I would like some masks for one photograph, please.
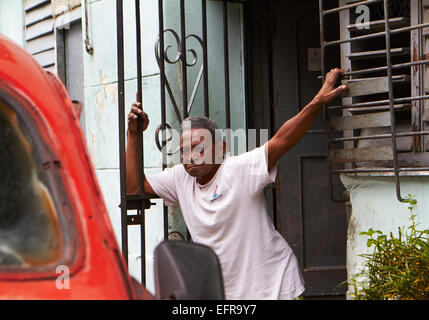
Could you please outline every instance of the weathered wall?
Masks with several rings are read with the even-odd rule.
[[[0,33],[11,39],[23,47],[24,45],[24,23],[23,2],[20,0],[16,0],[12,1],[8,0],[0,0]]]
[[[407,204],[401,203],[397,200],[394,178],[393,176],[365,175],[354,174],[356,175],[342,175],[341,180],[350,193],[351,210],[351,214],[348,227],[347,244],[347,264],[348,280],[361,270],[364,259],[359,255],[373,252],[373,248],[368,248],[366,244],[367,237],[358,234],[369,229],[379,230],[388,235],[392,232],[396,236],[398,233],[398,227],[408,227],[410,224],[409,218],[410,216]],[[410,194],[414,195],[418,202],[417,207],[412,212],[417,215],[416,221],[420,224],[420,229],[429,228],[429,176],[408,176],[400,178],[402,198],[404,198]],[[349,289],[348,294],[353,293],[353,288]]]
[[[82,0],[51,0],[52,10],[52,15],[55,16],[69,11],[76,7],[80,6]]]
[[[93,161],[117,240],[120,245],[121,239],[120,198],[119,163],[119,145],[117,95],[117,58],[116,35],[116,0],[104,0],[98,1],[88,0],[88,25],[89,37],[94,50],[92,56],[84,52],[84,82],[86,121],[86,137],[90,154]],[[157,125],[160,121],[159,94],[159,71],[153,53],[154,44],[157,36],[158,20],[157,1],[142,1],[141,19],[144,32],[142,36],[143,56],[143,107],[150,116],[151,122],[144,137],[145,151],[145,167],[146,174],[152,174],[161,170],[161,156],[155,145],[153,134]],[[135,21],[126,17],[134,17],[134,1],[124,1],[125,68],[125,96],[127,113],[135,100],[137,88],[136,66]],[[147,283],[148,289],[154,292],[153,277],[153,249],[163,238],[163,229],[162,206],[160,200],[155,200],[157,205],[146,211],[146,239]],[[138,227],[129,227],[129,264],[130,272],[136,279],[140,279],[140,232]],[[85,35],[85,23],[83,23],[83,34]]]
[[[84,52],[85,122],[87,143],[103,193],[118,242],[121,240],[120,197],[117,92],[116,6],[116,0],[88,0],[88,34],[94,50],[92,56]],[[144,135],[144,155],[146,176],[162,171],[161,152],[156,148],[154,132],[161,121],[159,68],[155,58],[154,49],[159,30],[158,19],[158,1],[141,0],[141,12],[143,84],[143,107],[150,117],[150,124]],[[223,43],[222,32],[218,29],[222,25],[221,4],[215,1],[208,1],[208,37],[212,47],[209,48],[209,63],[210,115],[218,121],[221,128],[225,126],[225,107],[223,65],[220,60],[223,56]],[[236,4],[231,6],[229,13],[231,92],[231,117],[233,128],[244,128],[245,126],[242,18],[240,8]],[[128,113],[132,103],[136,99],[137,81],[134,1],[124,1],[125,93],[126,114]],[[146,238],[147,286],[153,292],[153,249],[163,238],[163,209],[161,200],[156,200],[157,205],[146,211]],[[138,227],[129,227],[129,265],[131,274],[140,280],[140,233]],[[201,37],[201,0],[188,0],[186,4],[187,19],[186,23],[187,34],[194,33]],[[180,34],[180,11],[178,7],[179,1],[164,2],[165,28],[173,28]],[[179,102],[181,93],[180,78],[177,65],[168,65],[167,76]],[[185,227],[178,208],[172,208],[169,215],[169,231],[179,231],[185,235]],[[192,116],[203,115],[202,101],[203,83],[201,83],[191,112]],[[167,95],[167,121],[175,128],[177,123],[169,97]],[[188,69],[189,82],[196,78],[199,67]],[[170,34],[165,43],[174,45],[169,52],[174,57],[177,46],[173,43]],[[187,48],[199,44],[188,39]],[[194,84],[189,83],[188,92],[190,96]],[[243,151],[245,140],[238,150]],[[199,64],[203,60],[200,51]],[[83,32],[85,36],[85,22]],[[196,47],[197,52],[202,49]]]

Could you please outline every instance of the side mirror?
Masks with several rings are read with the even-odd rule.
[[[224,292],[223,283],[220,265],[217,255],[208,247],[204,245],[177,240],[163,242],[156,247],[154,255],[155,271],[154,269],[156,293],[158,299],[193,300],[224,300]]]

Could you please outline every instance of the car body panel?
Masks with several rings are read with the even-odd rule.
[[[64,187],[64,193],[73,216],[70,226],[73,230],[74,252],[66,267],[70,273],[68,288],[59,286],[57,281],[67,274],[51,269],[42,270],[5,270],[0,267],[0,299],[133,299],[138,298],[112,229],[108,214],[88,151],[78,117],[73,108],[72,102],[64,86],[56,76],[43,70],[27,52],[0,34],[0,90],[22,106],[20,112],[33,119],[39,135],[50,152],[44,155],[47,166],[55,166]],[[145,289],[141,298],[148,299],[153,297]]]

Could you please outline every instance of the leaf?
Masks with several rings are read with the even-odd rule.
[[[386,235],[381,235],[377,237],[377,241],[385,240],[387,237]]]

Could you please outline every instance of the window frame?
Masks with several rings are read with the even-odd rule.
[[[44,173],[44,180],[52,198],[58,217],[61,232],[63,247],[60,257],[57,261],[47,265],[34,267],[4,266],[0,266],[0,281],[4,280],[23,281],[29,280],[54,279],[58,277],[56,270],[57,266],[64,265],[68,267],[71,275],[79,269],[83,260],[83,250],[79,250],[81,241],[71,203],[67,195],[63,174],[59,160],[55,158],[54,153],[43,138],[42,132],[47,132],[46,127],[42,128],[39,124],[44,122],[33,103],[12,88],[6,83],[0,79],[0,100],[9,108],[17,114],[18,120],[24,133],[28,135],[31,139],[32,153],[37,166],[37,170]],[[32,117],[39,117],[38,121]]]
[[[422,101],[429,99],[429,95],[421,95],[423,79],[420,71],[429,63],[423,54],[415,54],[411,45],[413,41],[417,42],[419,47],[422,47],[421,29],[429,27],[422,21],[422,0],[408,0],[408,7],[414,15],[410,12],[409,25],[405,27],[392,28],[391,24],[394,17],[389,16],[383,12],[384,17],[379,20],[384,27],[382,32],[374,31],[370,34],[352,36],[349,28],[357,25],[350,23],[351,12],[362,2],[340,0],[336,8],[324,9],[323,0],[319,0],[319,5],[322,57],[322,78],[326,74],[324,57],[326,48],[340,46],[342,67],[345,71],[344,75],[352,77],[358,75],[376,73],[382,71],[387,73],[385,79],[387,83],[388,91],[366,91],[365,95],[387,93],[389,97],[385,100],[362,102],[355,102],[354,98],[362,94],[348,94],[342,98],[342,103],[338,106],[325,106],[325,117],[329,167],[331,179],[331,199],[335,202],[346,202],[347,199],[336,199],[333,194],[332,179],[333,174],[349,174],[389,176],[394,175],[398,201],[404,201],[401,196],[399,176],[426,174],[429,170],[429,154],[422,142],[429,132],[423,130],[425,124],[422,115]],[[350,58],[352,43],[364,40],[368,40],[378,37],[385,41],[386,61],[381,68],[377,67],[367,68],[359,67],[353,70]],[[392,54],[390,34],[409,31],[410,53],[410,62],[393,64],[390,59]],[[351,110],[357,107],[386,107],[382,104],[389,105],[388,111],[390,120],[377,126],[368,126],[367,119],[357,119]],[[405,98],[397,97],[393,90],[393,69],[410,68],[410,91]],[[398,112],[393,105],[400,103],[411,102],[410,112],[411,118],[407,124],[411,127],[404,133],[395,132],[399,127],[395,119]],[[339,40],[325,41],[324,26],[326,15],[339,14],[339,26],[341,35]],[[369,148],[361,148],[353,143],[357,141],[386,138],[392,140],[390,145],[381,147],[373,145]],[[384,135],[373,133],[364,136],[354,134],[354,128],[373,128],[390,127],[390,133]],[[410,151],[397,150],[397,144],[400,137],[411,137]],[[335,119],[331,117],[329,111],[334,109],[341,110],[342,114]],[[372,113],[377,110],[366,111],[362,108],[358,111],[374,118],[379,115]],[[390,4],[388,0],[374,0],[367,4],[381,3],[386,7]],[[329,133],[342,132],[343,138],[332,138]],[[336,149],[330,144],[343,143],[342,148]],[[418,88],[413,86],[417,79]],[[417,68],[418,72],[411,72]],[[337,167],[342,164],[342,168]]]

